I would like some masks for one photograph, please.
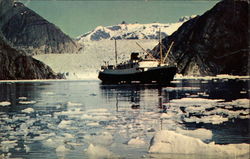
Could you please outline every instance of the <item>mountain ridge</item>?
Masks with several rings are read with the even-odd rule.
[[[35,59],[30,56],[27,56],[25,52],[21,52],[10,46],[2,36],[3,36],[1,32],[0,33],[0,80],[19,80],[28,79],[26,80],[35,79],[58,79],[63,78],[61,75],[54,73],[50,67],[39,61]]]
[[[77,43],[71,38],[67,35],[62,32],[59,28],[42,17],[35,12],[28,8],[20,2],[16,2],[12,0],[0,0],[0,16],[0,28],[5,38],[12,43],[14,47],[20,50],[24,50],[26,52],[30,55],[44,53],[72,53],[77,51],[78,47]]]
[[[177,63],[179,73],[186,75],[194,75],[201,76],[222,74],[241,75],[249,75],[249,50],[248,39],[249,35],[248,30],[248,15],[249,1],[245,0],[224,0],[217,3],[214,7],[203,14],[192,19],[186,22],[175,32],[170,36],[164,39],[163,38],[164,54],[169,46],[173,40],[175,42],[168,60],[171,63]],[[154,56],[159,57],[159,44],[153,50]]]

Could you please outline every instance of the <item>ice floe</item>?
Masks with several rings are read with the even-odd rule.
[[[218,115],[211,115],[209,116],[203,116],[199,118],[199,117],[192,116],[187,118],[184,118],[184,121],[186,122],[203,123],[207,123],[216,124],[220,124],[224,122],[228,121],[228,118]]]
[[[104,147],[102,146],[90,144],[86,150],[85,149],[87,156],[88,154],[89,158],[96,159],[111,158],[114,158],[115,155],[110,151]]]
[[[181,91],[179,90],[184,91],[195,91],[200,90],[200,87],[167,87],[162,90],[164,90],[168,92],[175,91]]]
[[[12,104],[8,101],[1,101],[0,104],[0,106],[8,106]]]
[[[18,97],[19,100],[26,100],[28,98],[26,97]]]
[[[103,132],[96,134],[92,134],[84,136],[84,139],[90,143],[100,145],[106,145],[104,146],[111,145],[113,142],[113,135],[111,133],[107,132]]]
[[[37,102],[35,101],[19,101],[19,104],[35,104]]]
[[[129,140],[127,144],[130,145],[142,145],[146,144],[144,140],[138,137],[134,138],[133,138]]]
[[[1,151],[5,152],[9,152],[9,149],[14,148],[16,145],[17,147],[17,142],[19,141],[16,140],[9,140],[5,141],[1,141],[1,146],[0,147]]]
[[[71,125],[72,121],[64,120],[63,120],[59,123],[58,128],[65,129],[69,127]]]
[[[176,128],[176,132],[184,135],[192,137],[201,139],[202,140],[206,140],[211,139],[213,135],[211,130],[209,130],[202,128],[197,129],[193,130],[185,130],[180,128]]]
[[[73,106],[81,106],[83,104],[79,103],[69,102],[68,101],[66,105],[70,107]]]
[[[152,139],[150,145],[149,149],[149,153],[158,153],[179,154],[186,154],[207,155],[224,156],[232,157],[241,156],[243,155],[249,157],[249,144],[238,144],[220,145],[212,143],[208,144],[207,144],[203,142],[199,139],[179,134],[173,131],[163,130],[158,132],[157,132]]]
[[[33,108],[27,108],[21,111],[22,112],[26,113],[30,113],[34,112],[34,109]]]

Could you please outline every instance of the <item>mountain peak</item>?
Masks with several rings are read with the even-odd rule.
[[[49,22],[39,15],[30,9],[26,7],[23,3],[6,0],[0,0],[0,29],[7,40],[8,40],[18,49],[24,50],[29,54],[52,53],[69,53],[73,52],[77,49],[77,45],[74,40],[73,40],[67,35],[62,32],[58,27],[53,24]]]
[[[121,24],[119,24],[111,26],[98,26],[93,30],[78,37],[78,41],[80,42],[89,41],[110,40],[117,39],[117,40],[124,39],[158,39],[159,37],[159,29],[161,29],[161,34],[162,38],[170,35],[175,31],[176,31],[181,24],[186,21],[196,16],[186,16],[182,18],[181,17],[181,21],[174,23],[162,24],[164,23],[155,23],[143,24],[137,23],[129,24],[123,21]]]

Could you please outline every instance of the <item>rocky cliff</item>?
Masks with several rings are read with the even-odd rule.
[[[179,29],[170,36],[164,39],[163,38],[164,52],[169,47],[172,41],[175,42],[168,60],[171,63],[177,63],[179,73],[186,75],[214,75],[221,74],[244,75],[249,75],[249,46],[248,39],[249,35],[248,28],[248,16],[249,0],[222,0],[216,4],[213,8],[202,15],[185,22]],[[153,51],[155,56],[159,57],[159,44]]]
[[[77,44],[70,37],[66,35],[57,27],[43,18],[33,11],[26,7],[20,2],[15,2],[12,0],[0,0],[0,29],[7,40],[9,40],[17,49],[21,49],[30,54],[51,53],[71,53],[77,51]]]
[[[24,52],[17,51],[17,50],[9,46],[8,42],[6,42],[2,36],[1,32],[0,34],[0,80],[11,80],[32,79],[50,79],[61,78],[61,77],[53,72],[52,69],[41,62],[29,56],[26,56]]]

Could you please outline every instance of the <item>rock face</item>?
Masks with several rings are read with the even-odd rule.
[[[186,75],[215,75],[220,74],[243,75],[249,75],[249,52],[248,39],[249,35],[248,28],[248,16],[249,0],[223,0],[215,5],[213,8],[202,15],[194,18],[186,22],[175,32],[170,36],[162,40],[165,47],[164,52],[166,52],[166,48],[170,46],[171,42],[174,41],[174,45],[171,53],[167,61],[177,63],[179,73]],[[155,56],[159,57],[159,44],[153,51]]]
[[[55,74],[50,67],[47,66],[41,62],[32,58],[33,57],[27,56],[23,52],[19,52],[11,47],[9,45],[2,37],[0,32],[0,80],[11,80],[32,79],[50,79],[61,78],[61,77]]]
[[[9,40],[17,49],[21,49],[30,54],[51,53],[74,53],[77,49],[77,45],[70,37],[66,35],[57,27],[43,18],[33,11],[26,7],[20,2],[13,2],[13,0],[0,0],[0,29],[7,40]]]

